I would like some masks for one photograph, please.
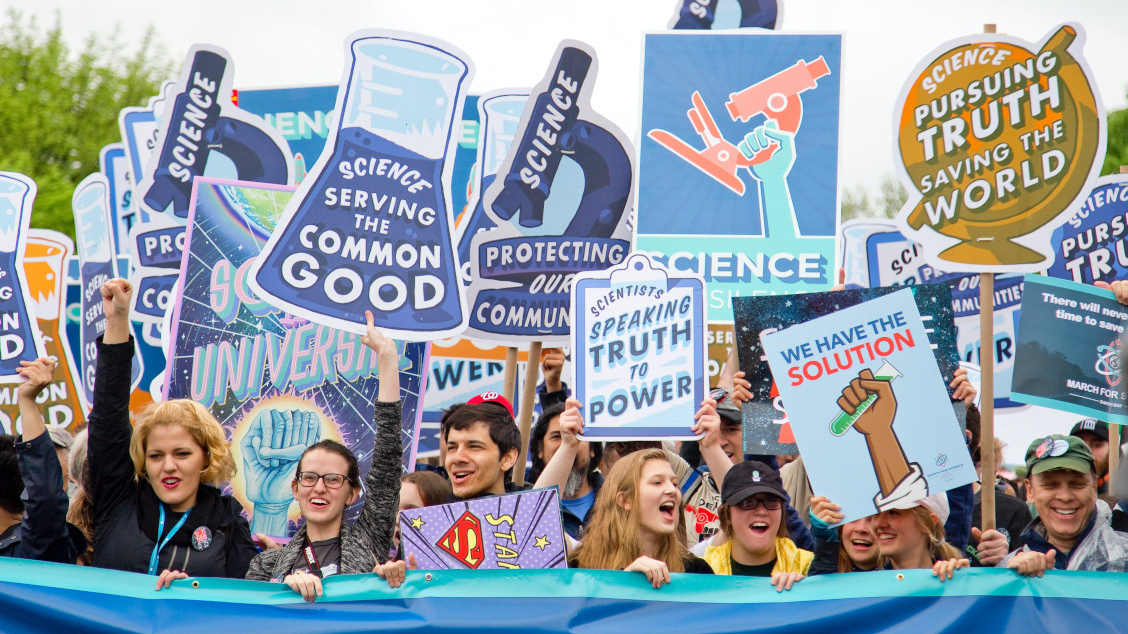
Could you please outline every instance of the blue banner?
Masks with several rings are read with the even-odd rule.
[[[324,596],[311,606],[283,584],[205,578],[175,581],[170,589],[154,592],[152,576],[5,558],[0,565],[0,629],[7,634],[96,631],[106,633],[151,632],[215,634],[257,632],[276,634],[403,632],[408,629],[424,634],[444,632],[546,633],[575,631],[590,634],[637,632],[776,632],[826,634],[831,623],[835,634],[886,632],[995,632],[1001,634],[1027,634],[1031,632],[1112,631],[1115,623],[1128,623],[1128,576],[1122,574],[1049,571],[1044,578],[1023,578],[1008,570],[980,569],[957,572],[954,579],[941,584],[926,570],[857,573],[808,578],[787,592],[777,593],[764,578],[674,574],[672,584],[654,591],[639,573],[569,570],[409,571],[404,585],[395,590],[373,575],[335,576],[324,581]]]

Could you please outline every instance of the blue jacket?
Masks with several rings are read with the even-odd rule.
[[[71,531],[66,521],[69,503],[62,481],[62,471],[49,434],[43,433],[30,441],[22,441],[15,444],[24,491],[21,497],[24,505],[24,514],[22,522],[11,527],[0,536],[0,556],[73,564],[86,547],[85,539],[77,528]]]

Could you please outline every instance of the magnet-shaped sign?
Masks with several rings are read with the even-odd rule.
[[[24,360],[30,361],[45,355],[43,342],[35,322],[35,315],[32,311],[33,300],[23,275],[24,252],[36,189],[34,181],[24,175],[8,172],[0,172],[0,382],[17,382],[22,380],[16,371]]]
[[[297,316],[348,331],[363,332],[365,310],[374,312],[377,326],[397,338],[422,341],[461,333],[467,320],[453,240],[453,220],[450,205],[450,180],[455,144],[455,123],[459,122],[472,67],[466,55],[446,43],[421,36],[387,31],[362,31],[346,41],[347,62],[337,99],[338,123],[319,160],[302,183],[251,272],[251,285],[259,296]]]
[[[910,195],[897,218],[905,236],[924,245],[928,262],[943,270],[965,272],[1036,272],[1054,263],[1050,235],[1071,216],[1071,205],[1090,190],[1102,164],[1106,142],[1105,115],[1094,78],[1081,53],[1085,35],[1078,24],[1062,24],[1039,44],[994,34],[969,36],[945,43],[924,58],[903,88],[895,121],[895,150],[901,161],[901,177]]]
[[[690,429],[708,387],[705,372],[706,346],[706,324],[703,280],[695,275],[671,272],[644,255],[634,254],[621,264],[606,271],[579,274],[576,278],[572,313],[575,317],[571,343],[574,361],[576,397],[585,405],[585,438],[596,440],[669,439],[697,438]]]
[[[72,198],[76,235],[79,241],[80,276],[82,281],[80,331],[81,350],[80,365],[81,383],[87,402],[92,402],[96,364],[96,338],[105,331],[105,316],[103,310],[101,288],[109,280],[118,276],[115,270],[115,252],[111,230],[114,225],[111,212],[110,183],[102,173],[88,175],[76,188]]]
[[[137,203],[149,213],[168,213],[181,219],[187,218],[193,178],[202,175],[284,185],[293,183],[292,158],[289,147],[282,135],[260,118],[235,106],[230,101],[233,67],[229,54],[221,48],[209,45],[195,45],[190,49],[181,74],[161,115],[158,136],[159,147],[153,154],[137,187]]]
[[[677,13],[668,27],[672,29],[706,29],[717,30],[752,27],[768,29],[778,29],[782,21],[783,8],[782,4],[783,0],[679,0],[676,7]]]
[[[485,197],[485,209],[497,228],[475,234],[472,239],[469,336],[499,342],[541,340],[547,344],[564,345],[570,340],[572,281],[578,272],[603,270],[624,261],[630,250],[629,215],[633,205],[633,153],[627,135],[589,107],[598,62],[591,47],[578,41],[562,41],[544,78],[532,91],[531,100],[522,115],[514,142]]]
[[[473,174],[479,179],[468,201],[468,215],[458,224],[456,238],[463,283],[469,284],[473,278],[470,270],[471,262],[471,245],[473,237],[478,233],[493,228],[496,224],[485,211],[484,194],[491,187],[516,137],[522,114],[528,100],[528,92],[517,90],[501,90],[491,92],[479,98],[478,105],[481,134],[477,149],[477,157]]]

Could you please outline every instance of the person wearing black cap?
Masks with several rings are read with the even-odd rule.
[[[1109,432],[1108,423],[1091,418],[1085,418],[1074,425],[1069,434],[1082,440],[1089,448],[1093,456],[1097,475],[1097,486],[1098,494],[1108,493],[1109,479]]]
[[[813,556],[810,551],[799,549],[789,537],[784,517],[785,494],[779,474],[769,466],[759,461],[743,461],[733,466],[725,476],[722,487],[722,504],[719,511],[721,525],[726,542],[707,548],[704,558],[716,574],[770,577],[778,592],[789,588],[808,573]]]
[[[1022,535],[1025,546],[1004,557],[996,566],[1010,568],[1025,576],[1042,576],[1045,569],[1128,572],[1128,534],[1115,531],[1111,525],[1112,514],[1107,504],[1097,498],[1095,461],[1090,450],[1080,438],[1055,434],[1033,441],[1026,454],[1027,477],[1026,484],[1028,501],[1033,503],[1038,517]],[[988,543],[992,552],[1007,541],[997,530],[984,531],[980,544],[980,552]]]

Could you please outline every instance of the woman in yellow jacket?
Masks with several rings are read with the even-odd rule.
[[[789,590],[795,582],[805,578],[813,558],[813,553],[799,548],[788,538],[786,524],[783,520],[785,494],[779,474],[769,466],[757,461],[746,461],[733,466],[725,476],[722,487],[722,503],[718,512],[725,541],[706,550],[704,558],[716,574],[769,577],[778,591]]]

